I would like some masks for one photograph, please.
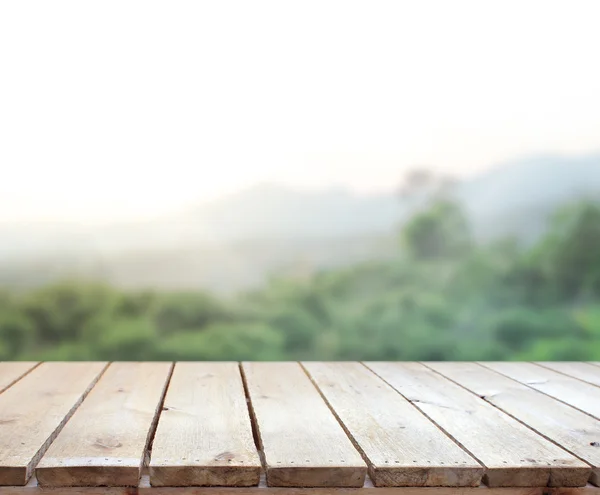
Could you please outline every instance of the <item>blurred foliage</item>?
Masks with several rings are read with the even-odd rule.
[[[309,279],[273,278],[266,287],[224,301],[207,292],[121,291],[101,284],[81,281],[66,281],[24,292],[0,290],[0,359],[88,360],[274,360],[278,359],[353,360],[472,360],[512,359],[527,360],[600,360],[600,204],[582,203],[559,209],[541,240],[529,248],[520,247],[516,240],[504,239],[488,245],[475,245],[461,207],[447,197],[437,196],[415,213],[399,234],[399,248],[396,258],[318,273]]]

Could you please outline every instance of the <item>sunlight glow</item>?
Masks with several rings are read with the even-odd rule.
[[[593,1],[413,1],[220,1],[215,2],[135,0],[27,2],[1,1],[0,7],[0,221],[59,219],[85,221],[151,217],[267,180],[310,188],[342,185],[366,193],[397,188],[405,169],[421,164],[456,175],[470,174],[508,159],[536,153],[580,153],[600,148],[600,65],[598,61],[600,3]]]

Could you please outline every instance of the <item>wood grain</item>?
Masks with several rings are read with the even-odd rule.
[[[109,367],[42,459],[36,470],[36,475],[40,486],[138,486],[142,463],[171,369],[171,363],[114,363]]]
[[[150,481],[153,486],[247,486],[258,485],[261,472],[261,463],[254,441],[247,403],[238,363],[178,363],[173,373],[154,440],[150,465]]]
[[[308,377],[298,363],[243,363],[243,369],[261,445],[265,458],[268,486],[303,487],[362,487],[368,468]]]
[[[600,387],[600,369],[592,364],[580,362],[537,362],[536,364],[578,379]]]
[[[338,488],[332,487],[308,488],[267,487],[263,476],[258,487],[151,487],[148,475],[143,474],[138,487],[70,487],[40,488],[35,481],[35,476],[27,486],[11,487],[0,487],[0,495],[600,495],[600,488],[590,485],[578,488],[548,488],[544,487],[512,488],[491,488],[483,485],[474,488],[466,487],[374,487],[367,477],[364,487],[358,488]]]
[[[105,367],[107,363],[43,363],[0,395],[0,485],[24,485],[30,477],[34,466],[93,385]]]
[[[263,476],[258,487],[151,487],[148,475],[143,474],[138,487],[70,487],[40,488],[35,481],[35,476],[27,486],[11,487],[0,487],[0,495],[600,495],[600,488],[590,485],[578,488],[548,488],[544,487],[512,488],[492,488],[482,485],[476,488],[464,487],[374,487],[367,477],[364,487],[358,488],[337,488],[333,487],[305,488],[267,487]]]
[[[514,417],[591,465],[593,470],[591,480],[596,485],[600,480],[600,422],[593,418],[559,401],[475,363],[425,363],[425,364],[480,396],[490,403]]]
[[[490,486],[496,487],[503,486],[584,486],[590,474],[591,468],[583,462],[535,433],[517,421],[464,389],[419,363],[366,363],[370,367],[455,439],[486,467],[485,481]]]
[[[543,367],[530,363],[500,362],[481,362],[482,365],[497,372],[557,399],[588,414],[600,419],[600,396],[599,389],[592,385]]]
[[[0,394],[31,370],[39,363],[36,362],[0,362]]]
[[[484,468],[395,390],[360,363],[328,363],[306,362],[303,365],[363,455],[369,466],[369,475],[376,486],[480,486]]]

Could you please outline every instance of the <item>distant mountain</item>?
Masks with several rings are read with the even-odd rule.
[[[248,239],[307,238],[336,238],[346,236],[382,234],[390,232],[390,228],[398,222],[400,206],[397,198],[392,195],[359,196],[343,189],[330,189],[316,192],[312,191],[301,191],[273,184],[259,184],[236,194],[199,206],[184,214],[186,223],[199,225],[211,238],[223,241]]]
[[[459,185],[457,195],[469,216],[475,233],[480,239],[488,239],[505,235],[515,235],[526,240],[533,240],[543,232],[550,216],[559,205],[586,198],[600,200],[600,154],[579,157],[557,156],[543,156],[510,162],[500,165],[489,171]]]
[[[270,274],[281,272],[296,273],[392,256],[398,247],[395,238],[401,225],[415,210],[415,199],[403,199],[393,193],[367,196],[357,195],[343,189],[304,191],[273,184],[261,184],[218,200],[204,203],[172,215],[166,215],[153,221],[92,227],[79,224],[38,224],[0,225],[0,284],[19,284],[34,285],[67,275],[85,275],[103,279],[126,286],[150,286],[170,288],[190,288],[207,287],[225,292],[258,285]],[[545,229],[549,216],[561,204],[584,198],[600,199],[600,153],[581,157],[541,156],[502,164],[473,178],[456,184],[454,193],[465,208],[477,237],[482,240],[514,234],[526,242],[536,239]]]
[[[184,215],[188,223],[201,226],[211,238],[225,241],[247,239],[332,237],[383,234],[395,231],[412,210],[413,201],[391,194],[359,196],[342,189],[334,189],[317,192],[306,192],[271,184],[261,184],[225,198],[196,207]],[[455,194],[470,217],[476,235],[482,239],[512,234],[529,238],[542,231],[549,215],[560,204],[586,197],[600,198],[600,154],[578,157],[543,156],[502,164],[473,178],[457,184]]]

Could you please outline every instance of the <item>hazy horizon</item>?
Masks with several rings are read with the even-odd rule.
[[[59,220],[94,222],[115,219],[147,219],[189,203],[216,198],[259,182],[276,182],[300,188],[322,188],[336,184],[363,193],[393,189],[406,169],[423,165],[456,176],[467,176],[508,160],[539,154],[579,154],[598,150],[600,122],[600,70],[594,62],[600,35],[595,25],[600,8],[596,2],[503,2],[494,6],[475,1],[398,3],[394,2],[303,2],[295,5],[272,1],[199,3],[184,0],[175,6],[151,1],[84,3],[67,0],[49,3],[37,2],[34,16],[28,3],[6,2],[0,3],[0,64],[10,77],[0,78],[0,221]]]
[[[163,209],[152,210],[147,215],[129,216],[118,215],[78,217],[81,212],[77,210],[75,215],[53,218],[41,216],[26,218],[11,218],[9,210],[0,211],[0,224],[6,225],[15,224],[77,224],[82,222],[91,226],[97,225],[142,222],[151,222],[165,217],[174,220],[177,216],[204,206],[220,201],[227,201],[247,192],[251,193],[262,188],[272,188],[276,190],[313,194],[337,192],[353,195],[357,197],[370,197],[397,194],[402,181],[402,174],[411,170],[422,169],[430,171],[440,177],[448,177],[464,181],[475,179],[513,165],[521,166],[529,160],[542,160],[546,159],[563,161],[567,163],[571,160],[589,156],[600,155],[600,150],[596,149],[587,153],[555,154],[543,153],[519,157],[500,163],[495,163],[474,167],[470,170],[454,170],[448,167],[437,167],[430,164],[422,164],[397,170],[398,179],[386,186],[367,188],[362,185],[337,180],[315,184],[305,184],[268,178],[251,182],[234,187],[217,194],[183,198],[177,203],[170,205],[164,205]],[[6,217],[1,214],[9,212]],[[0,205],[4,201],[0,197]]]

